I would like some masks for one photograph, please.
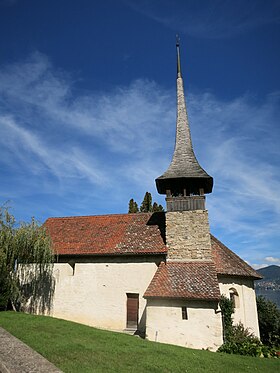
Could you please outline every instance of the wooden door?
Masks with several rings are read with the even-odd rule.
[[[139,294],[131,293],[127,293],[127,323],[126,327],[129,328],[133,328],[137,329],[138,325],[139,298]]]

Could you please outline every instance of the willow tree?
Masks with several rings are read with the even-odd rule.
[[[6,309],[10,304],[15,310],[27,304],[30,311],[45,311],[49,305],[52,288],[52,273],[53,255],[51,247],[51,241],[44,227],[40,225],[33,219],[28,223],[21,223],[17,225],[14,217],[6,207],[0,207],[0,309]]]

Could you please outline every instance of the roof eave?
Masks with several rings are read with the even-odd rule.
[[[92,256],[90,257],[95,256],[97,257],[104,256],[108,257],[113,256],[113,257],[120,256],[128,256],[155,255],[165,255],[167,254],[167,250],[163,251],[149,252],[136,252],[116,253],[56,253],[53,255],[60,256]]]
[[[220,300],[220,296],[211,297],[198,297],[192,296],[194,297],[184,296],[170,296],[172,295],[167,296],[149,295],[145,295],[145,293],[143,297],[146,299],[150,298],[151,299],[171,299],[169,300],[175,299],[180,300],[199,301],[218,301]]]
[[[198,188],[196,189],[202,188],[204,189],[204,193],[207,194],[211,193],[213,188],[213,178],[210,176],[191,177],[187,176],[183,177],[179,176],[180,177],[173,176],[175,177],[166,177],[162,175],[155,180],[157,189],[159,194],[166,194],[167,189],[168,190],[173,190],[175,185],[175,187],[181,186],[182,189],[187,188],[185,189],[189,189],[191,185],[192,186],[196,186]]]
[[[248,274],[234,274],[223,272],[217,272],[217,276],[230,277],[240,278],[244,278],[251,279],[255,281],[255,280],[259,280],[263,278],[261,275],[257,276]]]

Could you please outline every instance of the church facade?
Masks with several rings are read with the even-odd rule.
[[[213,179],[198,163],[193,150],[186,107],[181,70],[179,45],[177,42],[177,110],[176,143],[172,161],[166,172],[155,180],[158,193],[166,195],[166,212],[56,218],[50,218],[44,223],[52,239],[54,251],[58,254],[58,261],[53,267],[54,291],[49,311],[52,316],[111,330],[128,331],[144,336],[149,340],[195,348],[208,348],[215,351],[223,342],[222,316],[219,306],[219,298],[224,295],[234,300],[235,307],[234,322],[241,322],[259,337],[259,331],[254,286],[254,280],[260,278],[257,272],[224,245],[210,233],[208,214],[205,205],[205,194],[212,193]]]

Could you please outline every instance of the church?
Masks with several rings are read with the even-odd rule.
[[[205,195],[212,192],[213,179],[198,163],[193,149],[186,107],[181,68],[179,41],[176,45],[177,59],[177,108],[176,141],[172,160],[166,171],[155,180],[158,193],[166,196],[166,212],[48,218],[45,224],[52,240],[54,250],[58,259],[53,268],[54,289],[48,312],[52,316],[115,331],[124,331],[143,336],[149,340],[200,349],[208,349],[215,351],[223,342],[223,329],[219,298],[223,295],[233,300],[235,309],[233,317],[235,323],[242,322],[244,326],[259,337],[259,331],[254,286],[254,280],[261,278],[258,273],[210,233],[208,214],[205,204]]]

